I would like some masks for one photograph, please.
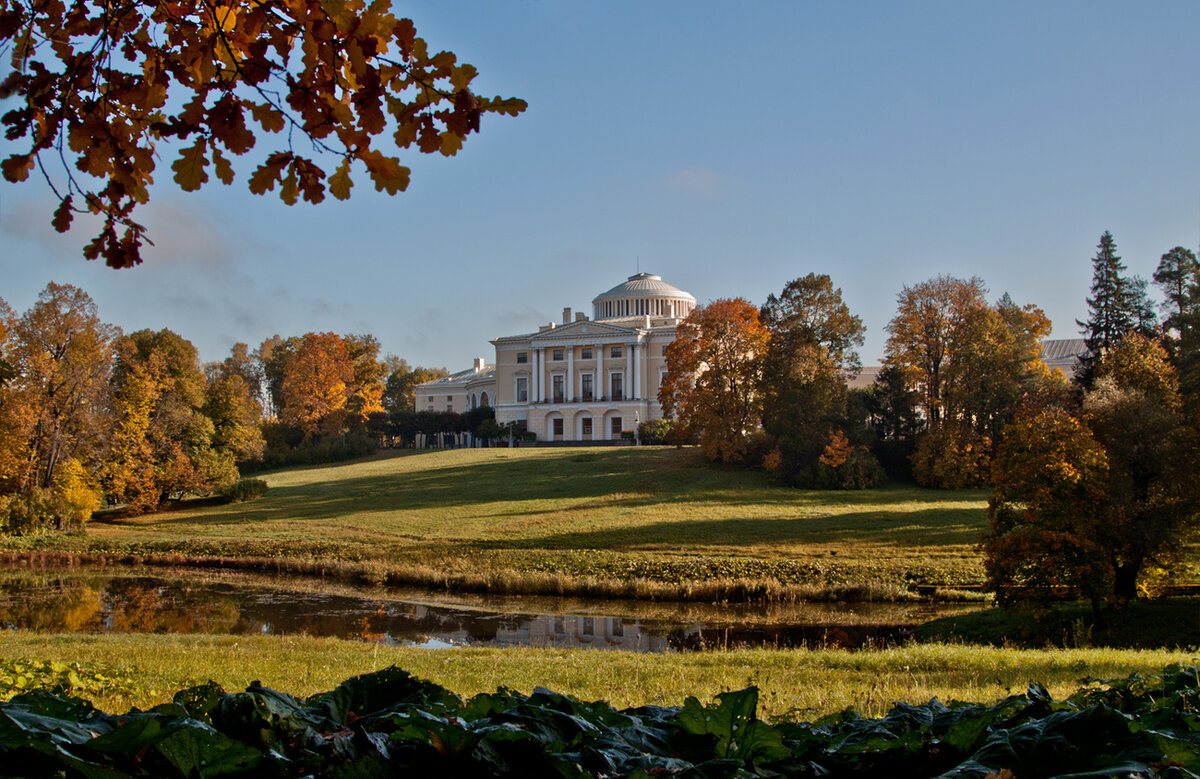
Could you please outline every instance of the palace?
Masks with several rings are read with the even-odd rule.
[[[665,348],[675,339],[676,327],[696,305],[695,297],[650,273],[640,273],[594,298],[592,317],[565,307],[561,322],[540,326],[538,332],[494,338],[495,364],[476,359],[474,368],[416,387],[416,409],[438,411],[493,405],[498,423],[515,423],[519,429],[533,434],[539,442],[593,442],[618,440],[642,422],[663,417],[657,394],[666,371]]]

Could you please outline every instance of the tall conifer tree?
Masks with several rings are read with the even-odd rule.
[[[1078,380],[1085,386],[1090,386],[1096,366],[1102,356],[1120,343],[1124,336],[1139,325],[1133,307],[1136,291],[1125,274],[1126,268],[1116,250],[1115,242],[1111,233],[1106,230],[1101,237],[1097,253],[1093,259],[1093,279],[1091,287],[1091,296],[1087,298],[1089,312],[1087,322],[1077,320],[1089,353],[1082,357]]]

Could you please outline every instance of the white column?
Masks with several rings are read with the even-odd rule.
[[[595,348],[596,350],[596,374],[594,390],[594,399],[598,401],[600,397],[607,396],[606,379],[603,365],[604,357],[602,344],[598,343]]]
[[[536,403],[541,403],[543,399],[542,388],[542,372],[543,348],[539,347],[534,350],[535,394],[534,399]]]
[[[644,394],[641,387],[640,378],[642,374],[641,365],[641,355],[638,354],[638,344],[636,341],[633,345],[634,385],[634,399],[641,399]]]
[[[573,355],[574,349],[573,345],[567,345],[567,366],[566,377],[565,402],[571,402],[576,395],[574,385],[573,360]]]
[[[634,349],[638,347],[636,341],[633,343],[625,343],[625,397],[630,400],[634,400],[636,384],[634,384]]]

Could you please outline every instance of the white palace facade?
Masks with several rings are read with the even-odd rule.
[[[416,410],[442,410],[458,404],[449,399],[461,393],[463,408],[493,405],[498,423],[512,423],[535,436],[538,442],[593,442],[617,440],[642,422],[663,417],[657,394],[666,371],[665,348],[675,339],[677,326],[697,304],[693,296],[650,273],[640,273],[592,300],[592,317],[565,307],[561,322],[543,325],[535,332],[496,338],[494,366],[477,359],[475,370],[463,373],[457,382],[432,382],[416,387]]]

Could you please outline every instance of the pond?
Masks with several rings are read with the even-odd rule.
[[[358,587],[303,578],[183,569],[105,569],[0,570],[0,625],[7,629],[55,632],[108,632],[303,635],[362,639],[391,645],[432,648],[530,646],[566,648],[601,648],[650,652],[689,651],[720,648],[824,646],[850,648],[887,645],[907,640],[913,626],[932,619],[979,609],[977,605],[890,604],[886,603],[730,605],[507,596],[437,595],[424,590]]]

